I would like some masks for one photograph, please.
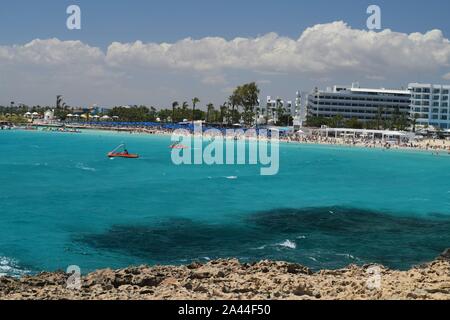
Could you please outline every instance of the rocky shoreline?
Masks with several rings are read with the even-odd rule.
[[[412,299],[425,300],[429,299],[450,300],[450,248],[433,262],[404,271],[391,270],[381,266],[352,266],[339,270],[323,270],[315,273],[303,266],[284,262],[263,261],[252,264],[242,264],[236,259],[210,261],[206,264],[195,263],[185,266],[160,266],[150,267],[144,266],[115,270],[108,269],[96,271],[81,278],[81,287],[77,289],[67,289],[68,275],[62,272],[44,273],[34,276],[27,276],[20,279],[8,277],[0,278],[0,300],[15,300],[19,299],[34,300],[59,300],[63,299],[76,300],[207,300],[215,299],[222,300],[293,300],[314,299],[339,300],[368,299],[372,300],[383,299],[407,300]]]

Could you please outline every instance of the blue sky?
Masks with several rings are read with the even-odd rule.
[[[138,40],[156,42],[173,42],[187,37],[200,38],[207,36],[219,36],[229,39],[240,36],[252,37],[271,32],[292,37],[298,37],[301,31],[308,27],[316,24],[343,20],[354,28],[365,28],[367,16],[365,12],[369,4],[377,4],[382,8],[383,18],[383,28],[389,28],[401,32],[423,32],[437,28],[443,30],[447,37],[450,30],[450,2],[446,0],[432,0],[422,1],[402,0],[388,1],[344,0],[340,1],[330,0],[162,0],[70,0],[44,0],[40,1],[24,0],[2,1],[0,15],[0,44],[14,44],[27,42],[36,38],[76,39],[97,46],[105,47],[114,41],[128,42]],[[65,27],[66,16],[65,11],[69,4],[76,4],[81,6],[83,27],[81,31],[68,31]]]
[[[13,100],[31,104],[47,104],[52,102],[54,93],[64,94],[70,104],[145,104],[163,106],[174,100],[189,100],[192,95],[203,96],[205,105],[209,100],[217,104],[224,101],[233,87],[247,81],[258,81],[262,90],[262,96],[269,95],[293,99],[296,90],[307,91],[316,86],[322,87],[359,81],[366,86],[400,87],[412,82],[450,82],[450,45],[447,40],[450,36],[450,2],[446,0],[411,1],[321,0],[163,0],[82,0],[2,1],[0,13],[0,104]],[[378,4],[382,10],[382,29],[391,29],[392,33],[378,32],[376,36],[366,32],[366,9],[371,4]],[[82,31],[69,31],[66,27],[66,7],[72,4],[80,5],[82,12]],[[248,43],[237,48],[233,38],[246,38]],[[191,38],[202,42],[185,43],[180,40]],[[165,42],[174,46],[168,51],[160,44]],[[414,32],[420,32],[419,36],[409,37]],[[436,28],[441,32],[426,33]],[[112,48],[114,41],[122,44]],[[80,40],[77,45],[68,40]],[[218,36],[216,40],[204,39]],[[346,25],[336,24],[343,20]],[[326,26],[315,28],[319,23]],[[55,38],[62,42],[48,40]]]

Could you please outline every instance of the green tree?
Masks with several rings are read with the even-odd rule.
[[[175,123],[175,110],[179,105],[180,104],[176,101],[175,100],[172,104],[172,123]]]
[[[229,108],[231,105],[231,110],[230,115],[231,123],[228,124],[231,124],[238,123],[240,119],[240,116],[238,108],[239,106],[239,98],[236,93],[235,91],[229,98]]]
[[[154,121],[155,117],[155,109],[151,114],[151,110],[145,106],[133,106],[131,107],[115,107],[109,112],[109,116],[114,117],[118,117],[121,121],[130,122],[137,122]]]
[[[199,102],[200,104],[200,99],[196,97],[195,96],[192,100],[193,107],[192,110],[192,122],[193,124],[196,118],[195,116],[196,114],[196,106]]]
[[[335,128],[341,128],[344,124],[344,117],[340,114],[337,115],[333,117],[329,120],[329,126]]]
[[[306,126],[309,127],[313,127],[318,128],[324,125],[329,126],[330,124],[330,120],[321,116],[318,116],[308,115],[306,121]]]
[[[160,120],[161,122],[166,123],[167,123],[169,118],[171,118],[172,111],[168,109],[163,109],[157,112],[157,116]]]
[[[214,110],[214,105],[212,103],[208,103],[210,104],[207,104],[207,108],[206,121],[207,123],[211,123],[215,121],[214,114],[215,108]]]
[[[231,99],[233,104],[234,105],[243,107],[243,112],[242,116],[245,124],[248,126],[252,125],[255,115],[254,108],[258,105],[258,101],[260,90],[255,82],[251,82],[237,87],[234,91]]]
[[[362,122],[361,122],[356,118],[354,117],[350,119],[346,121],[345,122],[345,126],[346,128],[357,129],[363,129],[364,126]]]
[[[187,101],[184,101],[181,108],[182,119],[184,122],[184,119],[189,119],[190,116],[189,105]]]

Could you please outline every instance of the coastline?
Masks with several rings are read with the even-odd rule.
[[[444,155],[450,155],[450,140],[425,139],[416,143],[412,146],[404,145],[387,144],[380,141],[373,143],[370,141],[355,141],[350,139],[336,138],[316,138],[286,139],[279,139],[279,144],[290,145],[319,146],[326,146],[343,148],[348,149],[376,150],[393,151],[405,151],[423,153],[430,153],[437,156]],[[170,137],[173,132],[166,130],[134,128],[100,127],[95,127],[79,125],[67,125],[66,128],[84,130],[91,132],[97,131],[100,132],[106,132],[148,136]],[[38,124],[37,127],[53,127],[50,125]],[[248,140],[258,140],[253,137],[247,137]],[[208,138],[208,135],[204,135],[203,138]],[[78,134],[76,133],[66,133],[69,134]],[[194,136],[191,132],[190,137]],[[229,140],[231,137],[227,137]]]
[[[59,300],[63,299],[74,300],[265,300],[444,300],[450,300],[450,248],[432,262],[414,267],[407,271],[391,270],[379,265],[366,265],[361,267],[353,265],[339,270],[325,270],[314,272],[303,266],[284,262],[266,261],[250,264],[243,264],[234,259],[210,261],[206,264],[194,263],[183,266],[158,266],[152,267],[144,266],[115,270],[108,269],[95,271],[81,278],[81,289],[67,289],[68,275],[62,272],[44,273],[34,276],[25,276],[21,278],[0,277],[0,299],[13,300],[23,299],[28,300]]]
[[[217,260],[204,265],[194,264],[176,267],[172,266],[162,267],[131,267],[119,270],[99,270],[83,277],[83,288],[79,291],[65,289],[67,275],[63,273],[47,273],[18,279],[0,278],[0,298],[7,299],[192,299],[225,299],[229,300],[244,299],[446,299],[450,300],[450,268],[448,260],[439,259],[427,265],[413,268],[407,271],[396,271],[381,267],[383,280],[386,286],[380,290],[367,290],[368,266],[359,267],[353,266],[338,270],[324,270],[314,273],[302,266],[283,262],[265,261],[253,264],[242,264],[235,260]],[[325,146],[340,148],[365,150],[358,146],[350,145],[302,143],[281,141],[281,144]],[[170,133],[158,133],[154,136],[170,137]],[[426,150],[406,149],[405,151],[422,153]],[[121,132],[119,137],[126,136],[127,132]],[[144,133],[136,133],[141,136],[152,136]]]

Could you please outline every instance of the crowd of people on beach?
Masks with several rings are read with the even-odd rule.
[[[306,144],[318,144],[365,148],[372,149],[382,149],[386,150],[397,149],[407,149],[429,151],[435,155],[439,155],[442,153],[450,154],[450,140],[436,139],[428,139],[416,140],[400,139],[397,141],[388,141],[380,139],[376,139],[360,137],[361,138],[353,137],[349,138],[335,137],[325,137],[315,134],[301,134],[294,133],[290,134],[284,134],[279,136],[280,142]],[[251,134],[249,135],[242,132],[242,130],[235,130],[234,133],[229,133],[225,135],[225,139],[234,139],[236,140],[260,138]],[[133,130],[132,132],[139,133],[158,134],[171,135],[174,130],[162,129],[149,130],[147,129]],[[214,137],[214,135],[218,133],[208,131],[202,134],[205,137]],[[261,138],[266,140],[266,137]]]
[[[415,140],[411,141],[406,139],[393,142],[380,139],[362,138],[345,138],[325,137],[318,135],[293,135],[287,137],[287,141],[308,144],[322,144],[344,146],[369,148],[370,149],[379,148],[387,150],[394,149],[411,149],[427,151],[431,151],[433,154],[438,155],[441,153],[446,153],[450,154],[450,140],[430,139]]]
[[[403,149],[420,150],[430,152],[435,155],[445,154],[450,154],[450,140],[426,138],[414,140],[406,138],[401,138],[393,140],[377,139],[361,136],[352,136],[336,137],[324,136],[317,131],[312,130],[306,132],[285,132],[277,134],[280,142],[304,144],[314,144],[333,145],[347,147],[352,147],[389,150],[394,149]],[[65,130],[93,129],[98,130],[105,130],[121,132],[126,132],[130,134],[171,135],[172,135],[176,129],[162,126],[155,127],[141,126],[103,127],[86,125],[82,126],[67,126]],[[241,128],[235,129],[214,128],[217,130],[206,130],[201,133],[204,138],[212,138],[220,136],[226,139],[242,140],[247,139],[251,140],[258,139],[272,139],[264,134],[259,135],[260,132],[256,130],[246,130]],[[186,129],[184,134],[189,135],[193,134],[191,130]]]

